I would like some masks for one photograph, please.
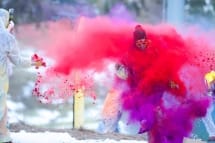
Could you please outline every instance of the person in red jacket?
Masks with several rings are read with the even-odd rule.
[[[102,121],[100,124],[99,130],[104,133],[111,132],[119,132],[119,122],[123,117],[123,121],[126,120],[122,112],[120,100],[121,96],[121,90],[116,88],[112,88],[108,93],[105,99],[102,111]],[[146,32],[145,31],[142,27],[141,25],[136,25],[134,29],[133,36],[133,44],[131,50],[140,50],[144,52],[145,49],[149,47],[150,42],[147,38]],[[117,63],[115,67],[115,73],[117,82],[120,81],[121,85],[126,84],[127,80],[130,80],[131,77],[128,77],[132,74],[136,74],[130,69],[129,70],[129,65],[127,65],[127,60],[128,60],[126,56],[123,56],[121,62]],[[142,133],[146,131],[146,129],[142,127],[135,132],[138,133]],[[136,130],[135,128],[133,131]]]

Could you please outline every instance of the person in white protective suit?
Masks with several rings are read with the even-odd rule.
[[[12,65],[26,67],[34,66],[40,64],[31,61],[31,58],[28,59],[30,60],[26,60],[21,57],[20,58],[20,53],[18,48],[17,46],[17,42],[15,38],[11,33],[12,30],[15,24],[11,21],[9,21],[9,13],[7,10],[0,8],[0,143],[12,143],[7,126],[7,109],[6,102],[7,94],[9,87],[9,76],[11,72],[12,66],[11,68]]]

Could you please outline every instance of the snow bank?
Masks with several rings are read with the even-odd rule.
[[[146,141],[142,141],[128,140],[124,140],[118,141],[109,139],[103,140],[91,140],[93,139],[87,140],[78,140],[74,138],[73,138],[67,133],[60,133],[48,132],[34,133],[30,133],[23,131],[16,133],[11,133],[11,137],[12,137],[14,143],[87,143],[123,143],[147,143]]]

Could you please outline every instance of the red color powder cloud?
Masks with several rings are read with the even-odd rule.
[[[196,118],[203,117],[209,104],[209,100],[206,94],[206,88],[204,84],[204,74],[214,68],[214,56],[215,50],[210,42],[205,39],[206,42],[199,42],[203,39],[191,34],[186,36],[179,34],[173,27],[166,25],[160,25],[154,26],[146,25],[142,25],[150,42],[149,46],[142,50],[138,49],[134,45],[135,40],[133,36],[134,28],[136,24],[122,22],[103,17],[95,18],[80,18],[76,23],[62,22],[52,23],[48,24],[45,35],[39,44],[47,54],[47,55],[55,60],[54,72],[66,75],[70,75],[73,70],[81,70],[85,71],[90,70],[97,72],[104,70],[107,65],[107,61],[123,64],[128,72],[128,78],[125,80],[116,80],[116,85],[127,84],[126,89],[122,89],[121,102],[123,110],[129,112],[130,116],[130,121],[135,122],[140,122],[142,126],[141,129],[149,132],[149,143],[182,143],[183,137],[188,136],[191,131],[193,122]]]

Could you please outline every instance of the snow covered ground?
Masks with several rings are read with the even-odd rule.
[[[109,139],[101,140],[91,140],[93,139],[85,140],[78,140],[74,138],[73,138],[67,133],[63,133],[47,132],[35,133],[31,133],[23,131],[22,131],[18,133],[11,133],[11,137],[12,137],[14,143],[147,143],[146,141],[142,141],[128,140],[122,140],[118,141]]]

